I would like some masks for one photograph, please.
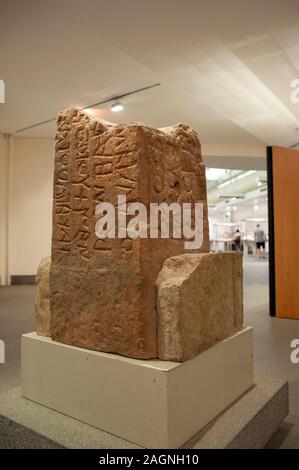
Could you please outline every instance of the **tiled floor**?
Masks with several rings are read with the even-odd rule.
[[[290,393],[290,413],[285,422],[273,437],[268,447],[295,448],[299,448],[299,365],[294,365],[290,360],[291,349],[290,344],[292,340],[299,337],[299,320],[294,320],[275,318],[269,316],[268,293],[268,263],[264,261],[256,260],[244,264],[244,293],[245,323],[253,327],[255,371],[256,377],[263,376],[273,377],[288,380]]]
[[[299,365],[293,365],[290,360],[290,343],[292,339],[299,338],[299,321],[275,318],[271,318],[268,313],[268,265],[266,261],[256,260],[244,263],[244,290],[245,324],[253,326],[254,336],[254,352],[256,377],[260,376],[270,376],[288,380],[290,385],[290,414],[285,422],[271,440],[268,447],[276,447],[299,448]],[[20,337],[22,333],[26,333],[34,330],[34,286],[14,286],[7,288],[0,288],[0,339],[4,339],[6,346],[6,364],[0,364],[0,392],[18,386],[20,373]]]
[[[34,331],[34,298],[35,286],[12,286],[10,287],[0,287],[0,337],[5,343],[5,364],[0,364],[0,392],[18,386],[20,382],[20,338],[23,333]]]

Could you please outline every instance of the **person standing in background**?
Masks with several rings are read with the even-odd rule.
[[[239,229],[237,229],[234,234],[233,238],[234,240],[235,250],[237,251],[241,251],[241,234]]]
[[[266,237],[264,231],[261,229],[259,223],[254,233],[254,237],[256,245],[256,249],[259,256],[259,259],[266,258],[265,253],[265,245]]]

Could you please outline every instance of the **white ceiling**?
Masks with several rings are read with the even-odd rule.
[[[299,141],[299,104],[292,104],[290,98],[290,82],[299,76],[299,0],[81,0],[7,1],[1,0],[0,33],[0,77],[6,83],[6,103],[0,105],[0,131],[15,133],[17,130],[54,117],[58,111],[71,106],[84,106],[158,82],[162,85],[123,99],[125,110],[120,114],[111,113],[109,103],[98,110],[97,114],[110,122],[139,121],[155,127],[164,127],[183,121],[194,127],[202,140],[208,142],[254,144],[261,142],[269,144],[290,145]],[[53,136],[56,124],[50,123],[19,134],[21,136]]]
[[[226,175],[215,182],[209,181],[209,171],[207,171],[208,193],[208,201],[209,205],[217,205],[217,207],[222,207],[233,201],[235,203],[240,202],[239,198],[243,198],[249,191],[255,190],[259,196],[263,196],[267,190],[267,175],[266,171],[256,171],[252,170],[246,171],[240,171],[234,170],[232,171],[227,171]]]

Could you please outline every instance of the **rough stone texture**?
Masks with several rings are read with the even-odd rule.
[[[51,336],[51,325],[50,302],[50,272],[51,258],[47,257],[42,260],[38,268],[36,283],[35,307],[36,317],[36,326],[37,334],[44,336]]]
[[[160,360],[183,361],[193,357],[241,327],[243,323],[243,302],[242,253],[206,253],[204,254],[184,254],[167,259],[157,279],[158,340],[158,356]]]
[[[209,248],[205,174],[200,145],[197,135],[190,127],[182,124],[163,130],[154,129],[134,124],[113,126],[93,120],[87,115],[77,110],[72,109],[59,114],[56,142],[51,275],[50,273],[51,296],[52,338],[60,342],[97,350],[117,353],[136,358],[157,358],[157,315],[155,307],[155,281],[165,260],[169,257],[185,252],[183,239],[98,239],[95,235],[95,207],[100,202],[109,202],[116,206],[118,194],[126,194],[128,203],[141,201],[148,207],[151,202],[204,202],[204,241],[200,251],[207,252]]]

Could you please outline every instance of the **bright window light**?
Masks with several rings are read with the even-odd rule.
[[[225,169],[207,168],[206,171],[206,177],[208,181],[216,181],[220,179],[225,175],[226,171]]]

